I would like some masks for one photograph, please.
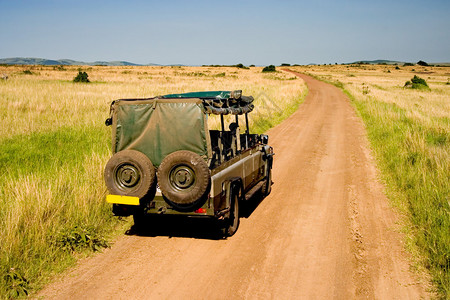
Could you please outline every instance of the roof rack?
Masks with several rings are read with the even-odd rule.
[[[255,99],[251,96],[242,96],[242,90],[236,90],[232,91],[214,91],[196,92],[177,94],[171,94],[158,97],[158,98],[171,99],[198,98],[202,100],[206,110],[206,113],[210,114],[223,115],[231,114],[236,115],[244,114],[252,111],[254,107],[252,103]]]

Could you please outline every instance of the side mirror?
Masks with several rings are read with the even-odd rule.
[[[267,145],[268,143],[269,138],[268,135],[262,134],[260,136],[261,143]]]

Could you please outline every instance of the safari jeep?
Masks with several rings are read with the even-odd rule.
[[[239,225],[239,204],[256,191],[261,191],[262,196],[267,196],[271,190],[271,172],[273,157],[273,148],[267,145],[268,135],[249,134],[248,114],[254,109],[252,96],[242,96],[242,91],[210,91],[168,95],[142,99],[123,99],[112,101],[110,115],[105,125],[112,125],[112,147],[113,155],[106,165],[104,173],[105,182],[110,193],[107,197],[107,202],[112,203],[114,214],[120,216],[133,215],[136,227],[142,224],[141,220],[146,215],[156,214],[165,215],[175,214],[190,216],[203,216],[217,219],[225,236],[233,236]],[[220,116],[220,130],[208,130],[208,119],[211,114]],[[226,125],[224,115],[233,115],[226,118]]]

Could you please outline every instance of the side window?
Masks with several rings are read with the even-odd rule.
[[[226,122],[224,116],[220,115],[220,130],[214,129],[209,131],[211,142],[212,158],[210,164],[210,168],[212,169],[229,160],[248,148],[253,146],[256,141],[254,135],[250,135],[248,132],[248,116],[244,115],[239,116],[237,115],[228,115]],[[219,126],[215,126],[216,129]]]

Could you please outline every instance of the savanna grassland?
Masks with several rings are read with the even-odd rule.
[[[118,219],[112,216],[110,205],[105,203],[106,188],[103,181],[103,168],[111,155],[110,144],[110,128],[103,124],[109,113],[109,105],[113,99],[147,97],[165,94],[209,90],[227,90],[242,89],[244,95],[254,95],[256,105],[260,107],[251,117],[254,132],[262,132],[275,125],[295,111],[308,92],[303,81],[290,74],[279,72],[267,74],[261,72],[261,68],[246,69],[231,67],[82,67],[82,71],[88,72],[90,83],[74,83],[73,79],[79,71],[79,67],[65,66],[0,66],[0,74],[8,74],[8,80],[0,80],[0,272],[0,298],[24,296],[43,286],[48,278],[73,264],[76,259],[108,246],[114,235],[123,233],[130,225],[129,219]]]
[[[450,123],[450,67],[374,65],[358,65],[330,66],[295,67],[291,69],[312,75],[322,80],[330,82],[343,89],[348,95],[365,124],[374,154],[377,160],[382,179],[387,187],[386,193],[395,206],[399,208],[404,217],[404,229],[407,234],[409,250],[414,254],[418,266],[426,267],[429,271],[440,295],[444,298],[450,297]],[[411,80],[415,75],[427,81],[428,87],[421,86],[417,88],[405,87],[405,83]]]

